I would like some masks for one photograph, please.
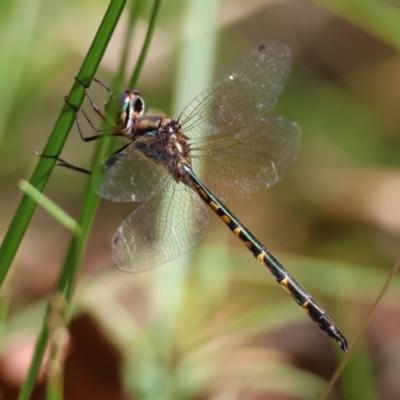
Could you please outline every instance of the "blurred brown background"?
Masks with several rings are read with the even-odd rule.
[[[180,79],[182,48],[197,45],[200,53],[210,37],[215,41],[210,72],[202,64],[193,66],[193,85],[203,72],[210,74],[211,83],[228,73],[251,49],[261,43],[276,40],[288,44],[293,53],[293,72],[272,114],[285,116],[301,125],[303,136],[301,154],[280,183],[265,193],[227,205],[321,303],[352,343],[400,253],[400,112],[400,4],[395,1],[264,0],[204,2],[214,13],[208,20],[192,21],[188,11],[195,1],[164,0],[154,38],[138,87],[148,106],[172,114]],[[186,256],[145,274],[127,275],[114,269],[109,243],[115,230],[136,206],[103,201],[96,218],[82,265],[75,301],[75,316],[70,328],[65,369],[65,399],[315,399],[321,392],[343,355],[330,339],[313,324],[214,215],[207,238]],[[0,50],[0,83],[1,95],[0,139],[1,235],[6,231],[22,195],[16,184],[21,179],[28,179],[37,161],[32,150],[42,150],[107,6],[107,1],[39,1],[17,3],[6,1],[0,5]],[[25,374],[33,344],[70,239],[70,233],[38,207],[18,253],[2,297],[4,303],[9,289],[10,308],[2,337],[0,368],[0,399],[14,399]],[[394,278],[332,394],[333,399],[399,399],[400,359],[399,278]],[[61,168],[55,170],[44,193],[76,219],[86,177]],[[119,61],[127,15],[122,18],[96,77],[110,83]],[[74,127],[62,154],[64,159],[88,168],[93,145],[83,143]],[[143,9],[130,56],[132,70],[147,27],[150,4]],[[42,398],[45,381],[42,377],[34,398]],[[187,86],[186,104],[196,94]]]

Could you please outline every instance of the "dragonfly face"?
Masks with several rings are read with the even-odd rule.
[[[116,132],[125,133],[128,137],[136,120],[143,115],[145,104],[139,92],[135,90],[127,90],[117,95],[112,95],[105,105],[105,109],[106,113],[111,110],[116,111],[116,115],[114,119],[115,124],[114,128]]]

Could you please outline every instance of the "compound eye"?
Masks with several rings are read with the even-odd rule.
[[[122,92],[119,96],[120,109],[122,110],[124,109],[126,111],[129,106],[130,101],[130,97],[128,93],[124,92]]]
[[[116,118],[116,122],[117,126],[121,127],[125,127],[128,123],[130,115],[130,95],[125,92],[124,92],[120,94],[119,98],[120,108]]]

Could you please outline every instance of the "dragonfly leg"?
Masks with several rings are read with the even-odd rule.
[[[68,97],[65,95],[64,100],[75,112],[75,119],[76,123],[81,139],[86,142],[97,140],[105,136],[121,136],[115,133],[104,135],[102,127],[96,126],[87,113],[82,109],[78,109],[68,101]],[[94,101],[91,97],[87,86],[76,77],[75,76],[75,80],[83,86],[85,91],[85,95],[96,114],[104,121],[106,118]],[[90,126],[93,131],[98,134],[91,136],[86,136],[84,135],[81,123],[78,117],[79,111],[81,112],[87,122]],[[109,91],[110,95],[112,94],[108,87],[99,80],[95,79],[96,82],[100,84]]]
[[[101,109],[96,105],[94,101],[91,97],[90,95],[88,86],[87,86],[76,77],[75,76],[75,80],[83,86],[85,91],[85,95],[87,98],[94,111],[98,114],[100,118],[104,120],[106,118],[105,117],[101,111]],[[112,95],[112,93],[108,87],[100,81],[95,78],[95,82],[100,84],[108,90],[110,95]]]
[[[83,133],[80,121],[78,117],[79,109],[77,109],[74,105],[70,103],[67,96],[64,96],[64,100],[66,104],[72,108],[75,112],[75,119],[76,123],[80,136],[83,141],[88,142],[98,139],[104,135],[101,134],[102,130],[102,129],[94,125],[94,124],[90,119],[86,113],[82,109],[80,110],[84,116],[85,119],[93,130],[98,133],[97,135],[89,136],[85,136]]]
[[[110,96],[113,94],[109,87],[103,82],[96,78],[93,79],[93,80],[104,88],[108,91]]]
[[[35,149],[34,154],[42,158],[47,158],[54,159],[56,160],[56,164],[57,166],[61,166],[66,168],[90,175],[92,174],[92,171],[87,169],[76,166],[64,160],[57,156],[53,155],[46,155],[38,153]]]

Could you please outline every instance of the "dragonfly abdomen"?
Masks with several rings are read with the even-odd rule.
[[[328,316],[325,311],[311,296],[289,273],[281,264],[254,236],[200,181],[189,166],[184,165],[184,169],[193,184],[194,188],[203,200],[222,220],[229,228],[246,246],[261,263],[266,266],[280,286],[296,301],[313,321],[317,323],[321,329],[337,342],[345,352],[349,349],[346,339],[334,323]]]

